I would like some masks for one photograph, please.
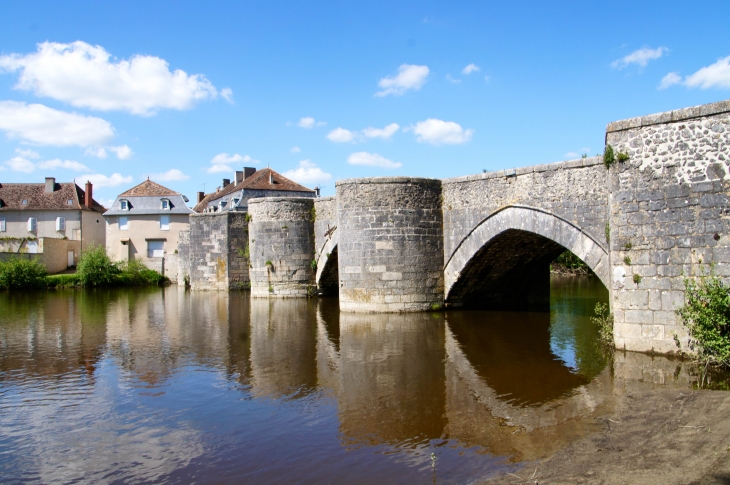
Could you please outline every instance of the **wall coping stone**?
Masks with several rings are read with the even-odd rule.
[[[729,112],[730,112],[730,100],[725,100],[717,102],[653,114],[616,121],[612,122],[607,125],[606,132],[608,133],[629,130],[629,129],[680,121]]]
[[[355,178],[340,180],[335,183],[336,186],[359,184],[388,184],[401,183],[405,184],[408,183],[429,184],[438,185],[442,183],[440,179],[399,176],[392,177],[388,175],[383,177]]]
[[[497,171],[451,178],[443,179],[441,183],[448,184],[459,183],[476,181],[490,179],[503,178],[550,171],[589,167],[602,164],[604,159],[600,156],[592,157],[552,163],[531,166],[514,169],[508,169]]]
[[[260,204],[268,202],[305,202],[318,200],[314,198],[302,197],[265,197],[263,198],[248,199],[248,205],[255,204]]]
[[[334,195],[330,196],[329,196],[314,198],[315,202],[324,202],[336,200],[336,196]]]

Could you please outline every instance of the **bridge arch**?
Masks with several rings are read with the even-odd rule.
[[[338,251],[339,233],[335,225],[328,233],[324,243],[318,251],[316,255],[316,259],[317,266],[315,279],[319,293],[323,295],[332,295],[337,294],[339,285]]]
[[[608,289],[609,287],[609,258],[607,248],[572,222],[547,211],[527,206],[511,205],[494,212],[479,223],[458,245],[446,262],[444,270],[446,301],[456,304],[462,303],[480,292],[508,292],[509,284],[521,288],[537,279],[544,290],[549,283],[548,263],[567,248],[588,265]]]

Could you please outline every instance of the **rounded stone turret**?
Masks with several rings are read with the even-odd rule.
[[[249,228],[250,276],[252,297],[305,297],[315,292],[313,259],[314,255],[313,198],[303,198],[273,197],[252,199],[248,200]]]
[[[340,310],[347,312],[402,312],[421,311],[442,307],[444,299],[443,260],[443,220],[441,208],[441,184],[440,180],[406,177],[381,177],[343,180],[336,183],[339,239],[338,249],[340,286],[339,290]]]

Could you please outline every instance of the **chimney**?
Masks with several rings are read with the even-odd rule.
[[[55,178],[53,177],[45,177],[45,193],[51,193],[55,191]]]
[[[252,167],[244,167],[243,178],[243,180],[246,180],[256,172],[256,169]]]
[[[224,179],[223,178],[222,183],[223,188],[227,187],[230,183],[230,179]]]
[[[236,186],[244,180],[244,172],[242,171],[235,171],[234,173],[233,182]]]
[[[205,193],[203,192],[197,192],[197,204],[201,203],[204,197],[205,197]]]
[[[91,209],[93,205],[93,195],[92,191],[93,187],[91,182],[87,180],[85,188],[85,197],[84,204],[86,208]]]

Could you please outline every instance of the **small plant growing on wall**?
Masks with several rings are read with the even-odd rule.
[[[311,267],[313,271],[316,271],[317,269],[317,261],[314,259],[313,259],[310,264]]]
[[[252,217],[250,213],[247,213],[245,217],[245,221],[248,222],[250,222],[252,219]]]
[[[632,263],[631,258],[628,256],[626,256],[623,260],[626,265],[631,265]]]
[[[273,267],[273,264],[271,260],[267,260],[265,263],[265,266]]]
[[[311,222],[315,222],[316,220],[316,208],[313,206],[310,211],[310,220]]]
[[[595,305],[594,313],[597,316],[591,317],[591,321],[599,327],[599,334],[601,342],[607,345],[613,344],[613,332],[614,316],[610,313],[608,304],[600,302]]]
[[[623,249],[627,251],[632,249],[633,246],[631,242],[628,242],[624,244]]]
[[[639,284],[641,283],[642,279],[641,275],[635,273],[632,278],[634,283],[638,285]]]
[[[609,143],[604,150],[603,159],[605,167],[608,169],[615,163],[615,157],[613,148]]]
[[[607,221],[605,225],[605,238],[608,243],[610,243],[610,223]]]
[[[623,163],[629,160],[629,156],[627,152],[620,152],[617,154],[617,158],[618,162]]]

